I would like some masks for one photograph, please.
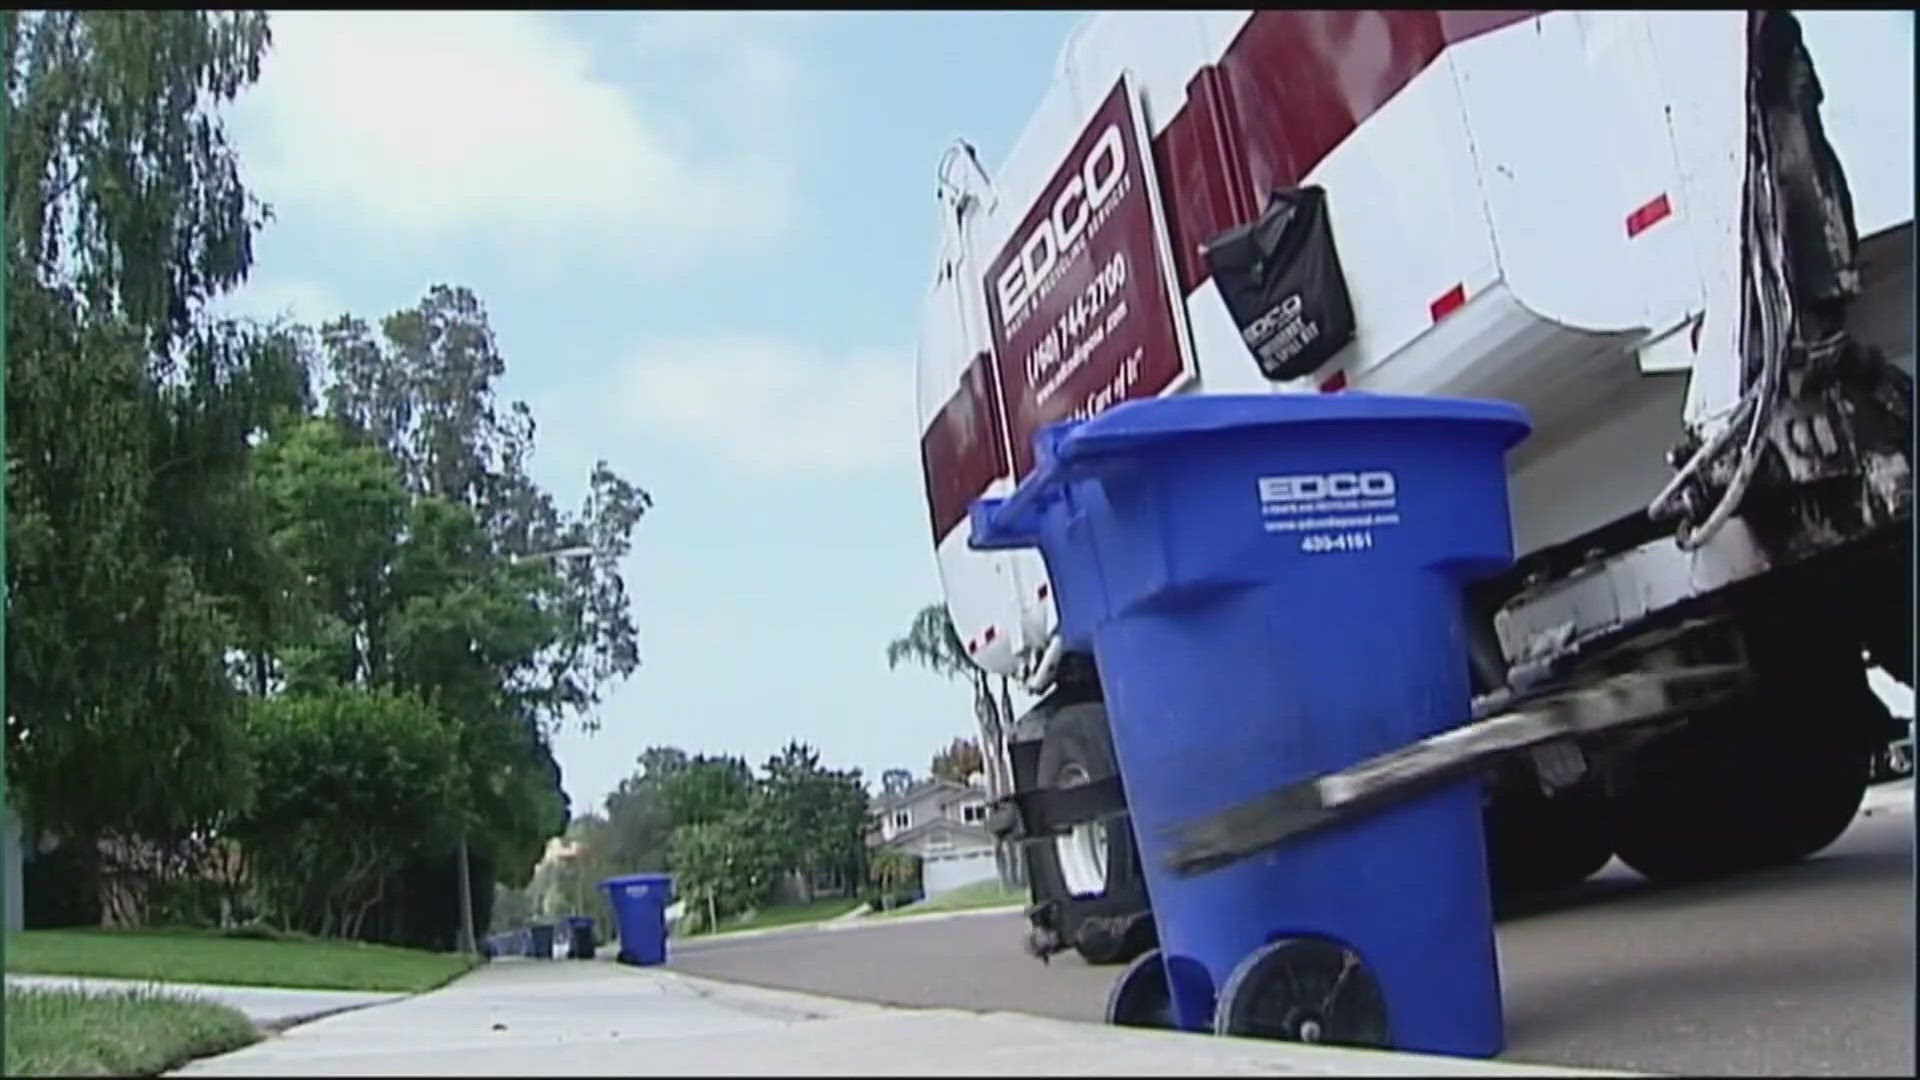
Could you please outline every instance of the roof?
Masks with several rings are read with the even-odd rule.
[[[916,825],[882,842],[876,842],[872,846],[889,849],[907,846],[937,830],[944,829],[954,834],[958,838],[974,839],[989,844],[993,843],[993,837],[984,827],[943,818],[938,818]]]
[[[985,794],[981,789],[938,777],[917,781],[899,794],[882,793],[873,800],[870,808],[877,813],[882,813],[919,800],[930,794],[940,790],[948,790],[957,794],[975,794],[984,798]]]

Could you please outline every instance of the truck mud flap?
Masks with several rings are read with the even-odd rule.
[[[1232,864],[1306,834],[1346,821],[1441,784],[1479,772],[1506,758],[1554,741],[1669,719],[1716,702],[1740,687],[1746,671],[1738,665],[1711,665],[1658,673],[1633,673],[1612,677],[1590,687],[1523,697],[1500,696],[1475,711],[1493,714],[1333,773],[1292,783],[1207,817],[1173,826],[1164,834],[1173,846],[1164,863],[1177,875],[1192,876]]]

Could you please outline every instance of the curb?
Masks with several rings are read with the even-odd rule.
[[[784,1018],[781,1014],[805,1020],[903,1019],[946,1020],[983,1025],[983,1033],[1022,1029],[1097,1036],[1101,1042],[1137,1040],[1163,1050],[1171,1039],[1205,1039],[1194,1049],[1212,1051],[1243,1044],[1246,1049],[1273,1047],[1267,1040],[1234,1038],[1197,1033],[1121,1028],[1103,1024],[1030,1015],[1005,1009],[974,1009],[950,1006],[923,1006],[853,999],[661,970],[660,974],[700,997],[728,1007]],[[1410,1076],[1430,1075],[1650,1077],[1658,1074],[1503,1059],[1454,1058],[1399,1050],[1291,1044],[1301,1059],[1298,1063],[1269,1061],[1253,1071],[1321,1075]],[[1351,1068],[1328,1068],[1336,1062]]]
[[[277,1037],[294,1028],[317,1021],[352,1012],[389,1005],[417,996],[416,994],[402,994],[385,1000],[344,1005],[309,1013],[298,1014],[255,1023],[254,1027],[268,1037]],[[429,993],[434,992],[430,990],[419,993]]]
[[[1007,905],[881,917],[871,912],[859,917],[840,916],[819,922],[791,924],[669,939],[669,947],[719,941],[741,940],[778,934],[806,931],[835,932],[884,926],[905,925],[955,918],[1001,914],[1024,911],[1027,905],[1023,903]]]
[[[885,916],[876,915],[867,919],[858,920],[843,926],[833,926],[828,929],[849,929],[855,926],[872,927],[887,925],[907,925],[920,922],[930,922],[944,919],[1005,914],[1024,911],[1029,904],[1023,902],[995,906],[931,912],[916,914],[911,913]]]

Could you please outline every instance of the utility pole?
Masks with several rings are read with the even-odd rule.
[[[457,864],[461,915],[462,919],[458,951],[470,955],[477,953],[477,943],[474,924],[471,882],[468,855],[467,830],[463,824],[460,835],[457,850]]]

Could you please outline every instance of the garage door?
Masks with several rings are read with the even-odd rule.
[[[930,897],[977,882],[994,879],[998,874],[992,848],[927,855],[923,857],[922,878],[925,894]]]

